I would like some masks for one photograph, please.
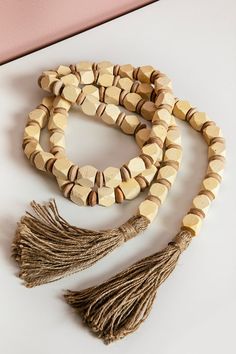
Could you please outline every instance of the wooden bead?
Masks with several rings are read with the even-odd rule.
[[[207,177],[209,178],[205,178],[202,183],[203,188],[211,193],[214,197],[216,196],[220,185],[219,181],[215,178],[211,177]]]
[[[156,99],[155,103],[157,107],[163,104],[169,105],[169,106],[173,107],[175,102],[175,99],[171,93],[167,92],[160,92]]]
[[[60,65],[57,70],[57,73],[62,76],[63,76],[67,75],[71,73],[71,70],[69,66],[61,65]]]
[[[173,148],[168,148],[170,149],[166,149],[164,157],[164,161],[174,161],[178,163],[179,164],[180,164],[182,157],[182,153],[181,149]]]
[[[139,206],[138,213],[139,211],[139,215],[141,215],[145,217],[151,222],[152,222],[157,214],[158,210],[158,206],[155,202],[148,200],[144,200]]]
[[[141,148],[144,144],[149,139],[151,130],[150,128],[143,128],[145,129],[140,129],[135,135],[135,139],[138,146]]]
[[[87,115],[90,116],[94,116],[99,105],[99,102],[94,96],[88,95],[83,102],[81,106],[82,111]]]
[[[79,84],[80,83],[78,77],[73,74],[68,74],[70,75],[66,75],[60,78],[62,79],[60,79],[64,84],[65,85],[71,85],[78,86]]]
[[[44,128],[47,122],[48,118],[48,114],[44,111],[41,109],[35,109],[29,113],[28,118],[28,123],[32,122],[36,122],[41,128]]]
[[[165,167],[161,167],[158,174],[158,178],[162,179],[166,179],[170,184],[174,184],[173,183],[176,177],[177,172],[176,169],[171,166],[163,166]]]
[[[213,125],[206,127],[203,131],[203,135],[208,145],[209,144],[210,144],[212,139],[220,137],[222,137],[222,133],[220,128],[215,125]]]
[[[62,93],[62,97],[63,97],[68,101],[74,103],[75,103],[81,91],[82,90],[78,87],[72,85],[68,85],[64,87]]]
[[[94,186],[96,174],[97,174],[97,169],[94,167],[89,165],[85,165],[85,166],[79,168],[77,179],[76,181],[82,186],[86,187],[90,187]]]
[[[54,158],[54,156],[53,154],[42,151],[35,156],[34,160],[34,164],[38,170],[45,171],[46,171],[46,164],[50,159]]]
[[[102,61],[97,64],[97,69],[99,72],[113,74],[113,69],[114,65],[109,61]]]
[[[199,231],[202,223],[202,219],[197,215],[193,214],[189,213],[191,214],[188,214],[184,217],[182,222],[182,226],[187,229],[195,236]]]
[[[98,188],[98,201],[99,205],[106,206],[106,207],[110,206],[115,203],[115,196],[114,189],[109,187],[101,187],[103,188]]]
[[[43,76],[40,82],[40,87],[41,85],[42,89],[48,92],[52,92],[51,91],[52,84],[56,82],[57,81],[59,81],[56,77],[47,75],[45,76]]]
[[[120,76],[123,77],[127,77],[131,79],[133,79],[133,75],[134,67],[132,65],[128,64],[120,66],[119,73]]]
[[[96,191],[92,190],[89,194],[88,196],[87,203],[90,206],[95,206],[98,202],[98,196]]]
[[[173,109],[173,115],[179,119],[184,120],[185,120],[186,116],[188,112],[192,107],[190,103],[188,101],[180,100],[176,102]]]
[[[223,156],[224,158],[225,154],[225,144],[220,142],[215,142],[215,143],[209,146],[208,151],[208,155],[209,159],[210,157],[218,155],[219,156]]]
[[[67,110],[65,111],[69,111],[70,107],[71,107],[71,103],[65,99],[59,96],[58,96],[54,99],[53,103],[53,107],[56,108],[61,108]]]
[[[164,142],[166,138],[167,133],[167,129],[164,126],[160,125],[154,125],[151,130],[150,134],[150,138],[154,137],[158,137],[164,144]]]
[[[172,129],[167,132],[166,143],[166,145],[167,147],[172,144],[180,145],[181,143],[181,138],[179,129]]]
[[[157,171],[157,169],[153,164],[151,167],[144,170],[140,175],[140,176],[144,178],[148,185],[151,183],[154,178],[155,175]]]
[[[152,184],[149,191],[149,195],[151,195],[158,198],[160,200],[161,204],[163,204],[167,196],[168,192],[168,188],[163,184],[157,182]]]
[[[138,73],[138,80],[142,82],[143,83],[148,83],[150,82],[150,78],[152,73],[154,70],[155,69],[151,66],[143,66],[139,68]]]
[[[154,163],[156,163],[156,161],[161,161],[163,152],[161,148],[155,143],[151,143],[153,144],[148,144],[142,147],[142,153],[151,157],[152,158]]]
[[[71,191],[70,195],[70,199],[75,203],[79,205],[83,206],[87,205],[87,200],[88,196],[91,191],[91,188],[86,187],[82,186],[75,184],[77,185],[74,185]]]
[[[118,186],[121,182],[122,181],[120,172],[119,168],[111,167],[107,167],[103,172],[105,183],[106,186],[109,187],[114,187]]]
[[[52,105],[53,107],[54,96],[47,96],[42,99],[41,104],[48,108],[49,109],[51,109]]]
[[[208,210],[211,203],[211,201],[206,195],[202,194],[201,195],[197,195],[193,200],[192,207],[193,205],[193,209],[194,208],[202,210],[204,214],[206,214]]]
[[[56,160],[53,166],[52,172],[55,177],[62,179],[67,179],[69,170],[73,164],[73,163],[66,158],[60,158]]]
[[[169,111],[163,108],[159,108],[161,109],[157,109],[154,113],[152,120],[153,124],[154,122],[158,122],[162,121],[166,123],[168,125],[170,124],[171,120],[171,115]]]
[[[116,187],[115,190],[115,199],[116,203],[121,203],[123,202],[125,198],[124,199],[124,195],[122,191],[119,187]]]
[[[156,107],[154,103],[150,101],[147,101],[142,105],[141,110],[141,114],[143,118],[149,121],[152,121],[154,114],[156,110]]]
[[[49,120],[48,127],[49,130],[60,130],[64,131],[67,125],[67,116],[63,114],[59,113],[54,113],[50,118]]]
[[[125,199],[130,200],[135,198],[140,192],[140,186],[138,182],[133,178],[132,178],[127,181],[121,183],[120,186],[119,186],[123,193],[125,197]]]
[[[122,112],[120,110],[116,105],[112,104],[107,104],[107,105],[101,117],[101,118],[106,124],[110,125],[114,125],[116,122],[120,113]]]
[[[50,136],[49,143],[50,141],[50,146],[53,147],[55,146],[65,148],[65,137],[63,133],[59,132],[55,132]]]
[[[41,146],[38,142],[39,141],[31,140],[33,141],[29,141],[24,148],[24,152],[28,159],[30,159],[31,155],[36,152],[42,151],[42,147]]]
[[[145,169],[145,164],[143,160],[139,157],[136,157],[132,159],[127,163],[127,167],[130,172],[132,178],[138,175],[144,171]]]
[[[118,82],[118,88],[119,88],[128,92],[130,92],[131,88],[133,85],[133,80],[130,79],[126,77],[124,78],[120,78]]]
[[[139,119],[134,115],[126,115],[123,120],[121,126],[120,126],[122,131],[126,134],[133,135],[136,129],[139,124]]]
[[[196,131],[201,131],[203,124],[210,120],[206,113],[202,112],[195,112],[189,122],[193,129],[198,130]]]
[[[83,71],[92,70],[92,67],[93,63],[89,61],[83,61],[79,62],[79,63],[75,65],[77,73],[78,72]]]
[[[25,127],[24,134],[24,139],[30,138],[32,139],[39,140],[40,134],[40,128],[37,124],[35,125],[29,125]]]
[[[115,86],[110,86],[112,87],[107,87],[105,91],[105,95],[104,102],[108,104],[112,104],[117,105],[119,104],[119,100],[121,91],[121,89]]]
[[[151,96],[153,92],[153,86],[148,83],[140,83],[137,88],[136,94],[137,92],[143,99],[150,100]]]
[[[166,88],[172,89],[172,83],[170,79],[167,76],[163,75],[165,76],[161,76],[156,79],[155,79],[154,83],[155,87],[155,90],[156,92],[161,89]]]
[[[110,74],[105,73],[103,74],[99,74],[97,81],[97,84],[104,87],[108,87],[113,85],[114,76]]]
[[[207,173],[215,173],[220,175],[221,176],[223,175],[224,167],[225,164],[224,161],[218,160],[220,159],[216,159],[211,161],[210,161],[208,166]]]
[[[128,110],[133,112],[137,110],[136,109],[138,102],[142,99],[141,96],[135,93],[129,93],[125,96],[124,101],[124,107]]]
[[[80,83],[83,84],[92,84],[94,81],[94,72],[91,70],[81,70],[79,71],[80,79]]]
[[[87,85],[82,88],[82,92],[87,96],[88,95],[94,96],[95,98],[99,100],[99,90],[96,86],[92,85]]]

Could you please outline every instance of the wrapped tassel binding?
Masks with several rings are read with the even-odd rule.
[[[119,273],[107,281],[99,285],[80,291],[68,291],[65,295],[65,299],[71,306],[77,310],[88,327],[107,343],[120,339],[136,330],[149,314],[158,288],[173,271],[181,253],[187,248],[193,235],[188,231],[180,231],[172,242],[170,242],[166,248],[159,252],[145,258],[137,262],[126,270]]]
[[[20,276],[27,287],[32,287],[59,279],[65,276],[84,269],[92,265],[117,247],[146,229],[149,223],[148,219],[142,216],[134,216],[121,226],[110,230],[98,231],[89,230],[70,225],[68,222],[59,215],[55,201],[53,200],[47,205],[42,205],[32,202],[31,204],[36,216],[27,212],[18,224],[15,241],[13,243],[13,256],[19,264],[20,270]]]

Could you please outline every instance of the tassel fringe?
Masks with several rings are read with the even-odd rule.
[[[18,263],[20,270],[19,276],[22,278],[27,287],[32,287],[59,279],[75,272],[80,271],[92,265],[100,259],[128,240],[146,229],[149,223],[148,219],[142,216],[134,216],[121,226],[110,230],[98,231],[89,230],[70,225],[67,221],[60,216],[55,201],[53,200],[46,205],[41,205],[33,201],[31,205],[36,215],[35,216],[27,212],[18,224],[16,232],[16,236],[12,246],[12,254]]]
[[[67,302],[69,304],[78,311],[84,321],[92,331],[96,333],[105,343],[109,343],[115,340],[120,339],[136,330],[149,314],[156,295],[157,290],[174,269],[181,253],[187,248],[191,240],[192,236],[189,231],[180,231],[173,241],[163,250],[137,262],[126,270],[119,273],[104,283],[81,291],[69,291],[64,295]]]

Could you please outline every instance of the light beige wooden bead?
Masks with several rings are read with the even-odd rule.
[[[196,208],[201,210],[206,214],[208,210],[211,203],[211,201],[206,195],[202,194],[201,195],[197,195],[193,200],[193,202],[192,204],[193,208]]]
[[[139,68],[138,73],[138,80],[142,82],[143,83],[148,83],[150,82],[150,78],[152,73],[154,70],[155,69],[151,66],[143,66]]]
[[[47,122],[48,118],[48,114],[46,112],[41,109],[35,109],[29,113],[28,118],[28,122],[37,122],[41,128],[44,128]]]
[[[193,129],[198,130],[196,131],[201,131],[203,124],[210,120],[206,113],[204,112],[195,112],[189,122]]]
[[[90,165],[86,165],[81,167],[80,167],[78,171],[78,174],[76,182],[85,187],[90,187],[94,186],[95,178],[97,171],[98,170],[94,167]]]
[[[172,89],[172,83],[170,79],[166,76],[162,76],[158,78],[156,78],[154,83],[155,89],[156,92],[161,89],[165,88],[169,88]]]
[[[145,178],[145,179],[148,183],[149,184],[151,183],[157,171],[157,169],[153,164],[151,167],[144,170],[140,175],[140,176]]]
[[[99,100],[99,90],[96,86],[92,85],[87,85],[82,88],[82,92],[87,96],[88,95],[94,96],[95,98]]]
[[[105,206],[107,207],[113,205],[115,202],[115,196],[114,189],[109,187],[100,187],[102,188],[98,188],[98,201],[99,205]]]
[[[210,161],[208,166],[207,173],[216,173],[220,175],[221,176],[223,175],[224,169],[224,165],[225,165],[224,161],[223,161],[216,159],[211,161]]]
[[[156,163],[156,161],[161,161],[163,153],[162,149],[155,143],[151,143],[153,144],[148,144],[142,147],[142,153],[147,155],[151,157],[152,158],[154,163]]]
[[[105,74],[101,74],[103,73],[99,74],[97,81],[97,84],[105,87],[108,87],[113,85],[114,76],[110,74],[104,73]]]
[[[170,149],[166,149],[164,157],[164,161],[175,161],[179,163],[181,162],[182,158],[182,153],[181,149],[173,148],[168,148]]]
[[[64,87],[62,93],[62,97],[63,97],[68,101],[74,103],[75,103],[81,91],[82,90],[78,87],[72,85],[68,85]]]
[[[210,125],[212,126],[209,126],[203,130],[203,135],[208,145],[209,143],[210,145],[211,140],[215,138],[222,137],[222,132],[220,128],[214,125]]]
[[[168,192],[168,188],[163,184],[157,182],[152,184],[149,191],[149,195],[155,196],[156,197],[160,200],[161,204],[163,204],[167,196]]]
[[[118,88],[119,88],[128,92],[130,92],[131,88],[133,85],[133,80],[129,79],[131,78],[123,77],[125,78],[120,78],[118,82]]]
[[[83,102],[81,106],[82,111],[87,115],[90,116],[94,116],[96,113],[96,111],[100,103],[99,102],[94,96],[88,95]]]
[[[66,75],[60,78],[62,79],[60,79],[64,84],[65,85],[71,85],[78,86],[79,84],[80,83],[78,78],[73,74],[68,74],[70,75]]]
[[[203,180],[202,185],[204,189],[211,192],[214,196],[214,197],[216,196],[219,189],[220,184],[218,180],[212,177],[208,177]]]
[[[191,214],[188,214],[183,218],[182,225],[183,226],[191,231],[194,236],[199,232],[202,223],[202,219],[197,215],[193,214],[189,213]]]
[[[128,110],[134,112],[136,109],[138,102],[142,99],[141,96],[135,93],[129,93],[125,96],[124,101],[124,107]]]
[[[61,147],[65,148],[65,138],[64,134],[59,132],[56,132],[52,134],[49,139],[50,145],[52,147],[54,146]]]
[[[225,143],[217,142],[209,146],[208,151],[208,156],[209,158],[216,155],[222,156],[224,157],[226,153],[225,148]]]
[[[152,121],[154,114],[156,110],[156,107],[154,103],[150,101],[147,101],[142,105],[141,110],[141,114],[143,118],[149,121]]]
[[[68,173],[70,168],[73,164],[71,161],[66,158],[60,158],[56,160],[53,166],[52,172],[55,177],[62,179],[67,179]]]
[[[94,81],[94,72],[91,70],[81,70],[79,71],[80,79],[80,83],[83,84],[92,84]]]
[[[37,142],[38,141],[33,140],[26,144],[26,145],[24,149],[24,152],[28,159],[30,159],[31,155],[35,152],[38,151],[42,151],[41,145]]]
[[[39,140],[40,134],[40,128],[37,124],[35,125],[29,125],[25,127],[24,134],[24,139],[31,138],[37,140]]]
[[[69,66],[61,65],[60,65],[57,70],[57,72],[58,74],[63,76],[67,75],[71,73],[71,70]]]
[[[92,68],[93,62],[89,61],[82,61],[75,65],[76,67],[76,71],[79,72],[83,70],[92,70]]]
[[[123,193],[125,197],[125,199],[130,200],[135,198],[140,192],[140,186],[138,182],[133,178],[132,178],[127,181],[121,183],[120,186],[119,186]]]
[[[121,177],[120,170],[119,168],[111,167],[107,167],[103,172],[105,183],[106,186],[109,187],[114,187],[118,186],[121,182],[122,181]]]
[[[181,143],[181,137],[179,129],[172,129],[167,132],[166,143],[166,145],[167,147],[172,144],[180,145]]]
[[[119,73],[120,76],[123,77],[127,77],[131,79],[133,79],[133,74],[134,68],[131,64],[128,64],[120,66]]]
[[[59,113],[55,113],[50,117],[48,125],[48,129],[51,130],[58,129],[64,131],[67,125],[67,116],[63,114]]]
[[[185,120],[187,112],[192,108],[191,104],[188,101],[180,100],[176,102],[173,109],[173,115],[179,119],[184,120]]]
[[[48,108],[49,109],[51,109],[52,105],[53,107],[54,96],[47,96],[42,99],[41,104]]]
[[[91,188],[86,187],[77,185],[74,185],[71,191],[70,195],[70,199],[75,203],[82,206],[86,206],[87,204],[87,200],[88,196],[91,191]]]
[[[97,70],[102,73],[106,73],[113,74],[113,68],[114,66],[111,62],[107,61],[102,61],[97,64]]]
[[[121,91],[121,89],[115,86],[110,86],[112,87],[107,87],[105,91],[105,97],[104,102],[108,104],[113,104],[118,105],[119,103],[119,99]]]
[[[53,103],[53,107],[56,108],[64,108],[67,112],[70,109],[71,105],[71,103],[65,99],[59,96],[58,96],[54,99]]]
[[[131,177],[135,177],[141,173],[145,170],[145,164],[143,160],[139,157],[136,157],[132,159],[127,163],[127,166],[130,172],[131,176]]]
[[[122,122],[121,126],[120,126],[122,131],[126,134],[133,135],[135,131],[135,130],[139,124],[139,119],[134,115],[126,115]]]
[[[157,97],[155,103],[157,107],[163,104],[166,104],[172,107],[173,105],[174,107],[175,99],[171,93],[167,92],[161,92]]]
[[[167,125],[169,125],[171,121],[171,115],[169,111],[163,108],[159,109],[157,109],[154,113],[152,120],[153,124],[155,122],[163,121],[167,123]]]
[[[161,167],[158,174],[158,178],[163,179],[165,179],[168,180],[172,185],[176,177],[177,173],[176,169],[171,166],[163,166],[165,167]]]
[[[43,76],[40,82],[40,84],[43,90],[48,91],[46,92],[51,92],[51,87],[54,82],[59,81],[56,77],[47,75],[45,76]]]
[[[147,83],[140,83],[138,86],[136,93],[137,93],[143,98],[147,100],[150,100],[151,95],[153,91],[153,88],[151,84]]]
[[[107,104],[107,105],[101,117],[101,118],[106,124],[113,125],[116,123],[118,117],[121,112],[120,110],[116,105],[112,104]]]
[[[135,134],[135,138],[136,142],[140,148],[144,145],[145,142],[149,139],[151,130],[150,128],[145,128],[140,130]]]
[[[157,214],[158,210],[158,205],[152,201],[148,200],[144,200],[139,206],[138,210],[139,214],[145,217],[151,222],[152,222]]]
[[[46,171],[46,168],[45,168],[47,161],[55,157],[54,156],[54,155],[50,153],[42,151],[35,156],[34,160],[34,164],[38,170],[45,171]]]
[[[160,125],[153,125],[151,130],[150,137],[157,137],[161,139],[163,143],[165,141],[167,133],[167,129],[164,126]]]

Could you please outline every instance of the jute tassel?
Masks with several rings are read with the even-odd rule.
[[[27,287],[32,287],[59,279],[65,276],[84,269],[92,265],[117,247],[146,229],[149,222],[144,216],[134,216],[121,226],[110,230],[98,231],[89,230],[70,225],[67,221],[60,216],[54,199],[47,205],[40,205],[33,201],[31,204],[36,216],[27,212],[18,224],[12,252],[13,256],[19,264],[20,270],[20,276]]]
[[[191,240],[192,236],[189,231],[180,231],[172,242],[170,242],[166,248],[161,251],[143,259],[137,262],[126,270],[119,273],[104,283],[81,291],[69,291],[65,294],[65,298],[68,303],[79,312],[83,320],[105,343],[109,343],[115,340],[120,339],[136,330],[149,314],[158,288],[173,271],[181,253],[187,248]]]

